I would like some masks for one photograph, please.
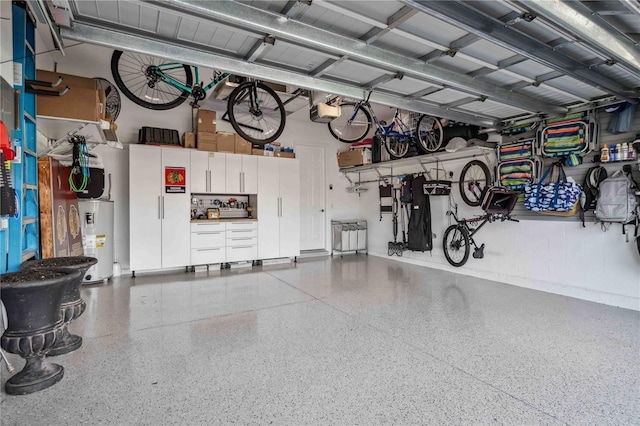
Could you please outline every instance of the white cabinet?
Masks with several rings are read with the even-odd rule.
[[[258,223],[254,221],[239,221],[237,222],[231,222],[227,223],[226,240],[226,262],[233,262],[251,260],[256,260],[258,257]]]
[[[191,223],[191,264],[194,265],[224,263],[226,258],[226,243],[225,234],[226,228],[225,223]]]
[[[130,149],[130,267],[132,271],[185,266],[190,265],[190,185],[189,170],[191,161],[189,151],[175,148],[165,148],[131,144]]]
[[[259,183],[258,194],[258,259],[285,257],[297,257],[300,253],[300,198],[299,163],[297,159],[292,159],[269,157],[258,157],[258,179]]]
[[[190,150],[190,156],[191,166],[190,168],[191,192],[196,193],[226,193],[226,154],[224,153]]]
[[[258,184],[257,161],[259,157],[250,155],[232,154],[227,153],[225,156],[226,193],[235,194],[256,194],[258,191]]]

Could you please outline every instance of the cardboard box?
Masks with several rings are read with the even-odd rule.
[[[193,132],[185,132],[184,134],[183,132],[182,143],[185,149],[186,148],[190,148],[195,149],[196,147],[196,134]]]
[[[359,166],[362,165],[371,164],[371,151],[363,149],[356,149],[352,150],[338,153],[338,163],[339,167]]]
[[[197,132],[197,148],[198,150],[215,152],[218,151],[217,140],[217,136],[215,133]]]
[[[234,146],[235,152],[235,153],[240,154],[252,155],[252,144],[237,134],[235,134]]]
[[[216,132],[218,146],[217,147],[219,152],[224,152],[235,153],[235,133],[220,132]]]
[[[36,97],[37,101],[37,115],[46,116],[69,118],[87,121],[97,121],[105,117],[105,107],[101,107],[101,92],[104,103],[104,92],[97,89],[96,81],[92,79],[60,73],[55,73],[38,69],[36,75],[37,80],[51,82],[56,82],[59,76],[63,78],[62,84],[52,89],[43,88],[47,90],[61,91],[68,86],[69,90],[64,96],[53,96],[39,95]]]
[[[275,157],[282,158],[296,158],[295,153],[279,151],[275,151],[256,149],[252,149],[252,155],[263,156]]]
[[[201,132],[216,133],[216,112],[202,109],[198,109],[197,114],[197,124],[196,126],[197,132]]]

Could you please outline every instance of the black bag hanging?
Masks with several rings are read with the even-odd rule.
[[[408,227],[408,249],[414,251],[431,251],[433,247],[431,224],[430,199],[428,195],[423,194],[419,205],[414,204],[414,208],[412,209]]]
[[[412,196],[412,189],[413,175],[409,174],[404,177],[401,182],[401,188],[400,201],[405,204],[411,204],[413,199]]]
[[[381,156],[382,140],[380,136],[377,135],[373,137],[372,144],[372,163],[380,163],[381,161]]]
[[[413,205],[418,207],[421,203],[424,193],[424,185],[427,181],[424,175],[420,175],[413,178],[411,186],[412,192]]]

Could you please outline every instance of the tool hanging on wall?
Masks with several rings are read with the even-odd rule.
[[[69,178],[70,187],[74,192],[81,193],[86,189],[89,182],[90,171],[89,168],[89,154],[86,144],[86,140],[84,136],[75,135],[70,138],[70,141],[73,145],[73,161]]]

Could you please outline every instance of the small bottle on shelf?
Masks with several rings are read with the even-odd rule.
[[[627,143],[622,143],[621,146],[621,161],[624,161],[628,160],[628,155],[629,155]]]
[[[615,144],[611,144],[610,147],[610,160],[611,162],[616,161],[616,154],[617,154],[616,150],[616,146]]]
[[[616,161],[620,161],[624,159],[622,156],[622,152],[621,145],[619,142],[617,145],[616,143]]]
[[[610,157],[609,148],[607,145],[604,145],[601,150],[601,154],[600,161],[603,162],[608,162],[610,161]]]

